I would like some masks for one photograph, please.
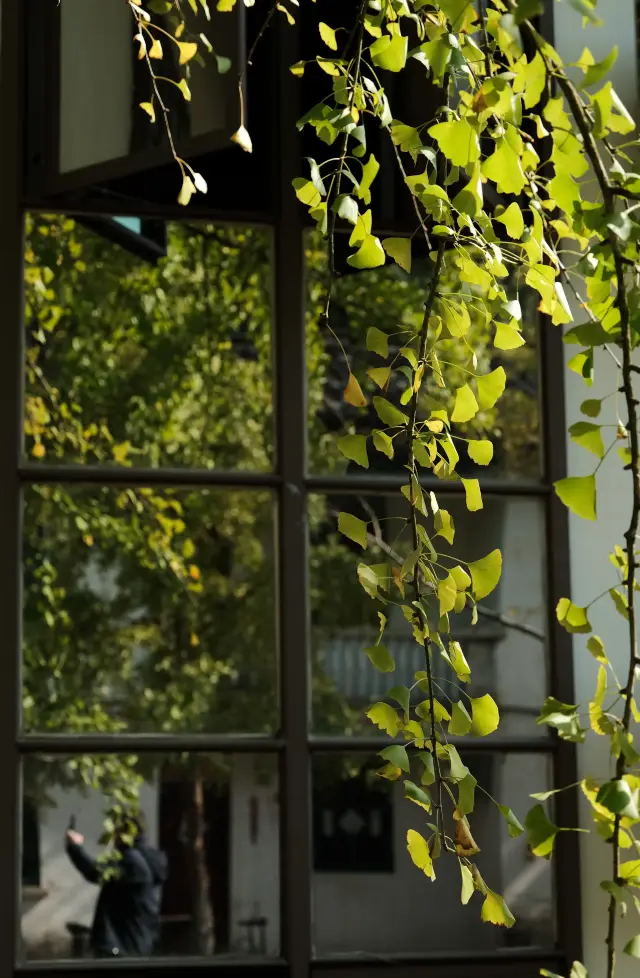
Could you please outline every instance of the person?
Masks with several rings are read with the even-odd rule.
[[[126,827],[116,828],[115,846],[118,851],[117,857],[103,862],[93,859],[84,848],[84,836],[70,827],[66,834],[66,851],[72,863],[86,880],[101,886],[95,909],[90,938],[90,945],[95,957],[110,958],[117,956],[148,956],[152,954],[159,936],[159,923],[163,886],[167,877],[167,859],[165,854],[147,844],[144,832],[144,821],[141,815],[127,816]]]

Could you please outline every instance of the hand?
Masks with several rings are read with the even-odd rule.
[[[69,843],[80,846],[84,843],[84,839],[83,835],[73,830],[67,830],[66,835],[66,839]]]

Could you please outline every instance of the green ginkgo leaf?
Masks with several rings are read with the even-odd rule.
[[[384,673],[394,672],[395,668],[395,662],[386,645],[376,645],[364,649],[364,651],[375,668]]]
[[[363,435],[347,435],[339,438],[337,444],[340,451],[346,458],[356,462],[357,464],[366,469],[370,466],[367,453],[367,438]]]
[[[456,166],[465,167],[480,159],[480,146],[478,134],[465,118],[439,123],[429,128],[428,132],[438,144],[440,151]]]
[[[471,735],[481,737],[487,736],[494,732],[499,726],[499,711],[497,705],[489,693],[479,698],[471,698],[472,722]]]
[[[596,508],[596,479],[594,474],[588,476],[570,477],[557,481],[554,485],[555,491],[564,504],[577,515],[585,519],[595,521],[597,517]]]
[[[479,405],[473,392],[468,384],[465,384],[456,390],[455,402],[453,411],[451,415],[451,420],[455,423],[463,423],[468,421],[475,417],[479,409]]]
[[[503,213],[496,217],[496,220],[504,224],[506,230],[509,237],[515,240],[520,240],[524,232],[524,221],[521,209],[515,200]]]
[[[404,270],[409,274],[411,271],[412,258],[411,253],[411,239],[407,237],[404,238],[398,237],[384,239],[382,243],[385,252]]]
[[[503,394],[506,384],[506,374],[504,368],[500,366],[488,374],[476,377],[477,391],[477,397],[480,408],[487,409],[492,408]]]
[[[370,53],[373,63],[379,67],[394,72],[400,72],[405,66],[407,60],[408,46],[408,37],[398,34],[390,35],[385,35],[374,42],[370,48]]]
[[[496,587],[500,579],[502,568],[502,556],[500,550],[496,549],[480,560],[468,564],[468,568],[471,575],[474,597],[479,601],[488,596]]]

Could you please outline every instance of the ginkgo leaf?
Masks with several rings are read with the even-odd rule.
[[[332,28],[322,21],[319,25],[319,32],[322,39],[327,46],[332,50],[337,51],[338,47],[336,34],[336,30]]]
[[[510,928],[514,925],[515,919],[504,900],[500,895],[487,888],[485,899],[481,909],[481,919],[486,922],[499,926],[503,926]]]
[[[458,817],[456,822],[455,833],[455,844],[456,854],[467,858],[480,852],[480,848],[473,837],[470,828],[469,823],[466,817]]]
[[[472,723],[471,732],[472,736],[484,737],[494,732],[499,727],[499,711],[497,705],[489,693],[479,698],[471,698]]]
[[[360,269],[365,269],[378,267],[385,264],[385,252],[379,239],[375,236],[371,234],[367,234],[364,238],[357,252],[348,256],[347,261],[350,266]]]
[[[154,38],[152,43],[148,50],[148,54],[150,58],[157,59],[163,59],[163,51],[161,43],[158,38]]]
[[[231,140],[241,147],[245,152],[252,153],[252,142],[248,131],[244,126],[240,126],[240,128],[232,135]]]
[[[383,645],[376,645],[363,649],[366,654],[375,668],[382,672],[393,672],[395,669],[395,662],[387,646]]]
[[[522,212],[517,202],[513,201],[503,213],[496,217],[496,220],[504,224],[506,230],[509,237],[515,240],[520,240],[524,232],[524,221]]]
[[[493,444],[490,440],[482,439],[484,440],[469,441],[467,447],[468,454],[473,461],[480,465],[484,466],[489,464],[493,457]]]
[[[373,404],[376,412],[383,423],[393,427],[405,426],[409,420],[406,415],[384,398],[377,396],[373,396]]]
[[[460,867],[462,880],[461,893],[461,902],[464,906],[468,903],[473,895],[475,888],[472,874],[468,867],[460,861]]]
[[[469,714],[462,702],[457,701],[452,704],[451,713],[448,729],[451,736],[464,736],[470,731],[472,722]]]
[[[468,384],[465,384],[456,390],[455,402],[453,411],[451,415],[451,420],[455,423],[463,423],[468,421],[475,417],[479,410],[479,406],[475,396]]]
[[[480,146],[478,134],[465,118],[460,119],[439,123],[429,128],[428,132],[436,141],[442,153],[456,166],[465,167],[480,159]]]
[[[479,601],[488,596],[496,587],[500,579],[502,568],[502,556],[500,550],[496,549],[483,558],[468,564],[468,568],[471,575],[474,597]]]
[[[483,508],[483,501],[479,481],[476,479],[466,479],[462,478],[461,481],[465,490],[466,505],[469,512],[477,512]]]
[[[597,458],[602,459],[605,453],[601,430],[601,426],[590,422],[580,421],[572,425],[569,429],[569,433],[573,441],[594,454]]]
[[[144,110],[149,116],[152,122],[155,122],[156,118],[155,109],[153,103],[149,102],[140,102],[140,108]]]
[[[411,271],[412,258],[411,253],[411,239],[406,237],[404,238],[397,237],[393,238],[387,238],[383,240],[382,245],[386,253],[404,270],[409,274]]]
[[[496,184],[498,191],[507,194],[520,195],[526,184],[526,178],[522,166],[521,160],[517,153],[509,144],[505,136],[497,139],[495,151],[482,165],[482,171],[484,176]]]
[[[370,48],[370,54],[374,64],[384,69],[394,72],[400,72],[405,66],[407,60],[408,46],[408,38],[400,34],[384,35],[373,43]]]
[[[531,809],[524,820],[530,847],[534,855],[546,858],[551,856],[558,831],[558,827],[549,819],[543,806],[539,804]]]
[[[433,868],[433,864],[427,841],[417,832],[410,828],[407,833],[407,848],[413,862],[419,869],[423,871],[428,878],[435,881],[435,873]]]
[[[367,717],[380,729],[392,737],[396,736],[402,727],[402,723],[396,710],[390,704],[383,702],[378,702],[369,708],[366,712]]]
[[[492,408],[501,396],[504,391],[506,384],[506,374],[504,368],[500,366],[487,375],[481,375],[476,378],[477,390],[477,397],[480,408],[487,409]]]
[[[394,457],[394,448],[392,438],[385,432],[375,429],[372,433],[372,438],[374,446],[377,450],[384,454],[391,459]]]
[[[343,397],[345,401],[355,407],[362,407],[366,406],[367,402],[360,385],[354,374],[350,373],[347,384],[343,394]]]
[[[367,371],[368,376],[375,382],[378,387],[384,390],[387,386],[389,382],[391,374],[391,368],[387,367],[381,367],[377,368],[369,368]]]
[[[179,64],[183,65],[187,63],[197,54],[198,46],[196,42],[177,42],[179,49]]]
[[[386,359],[389,354],[388,335],[376,327],[371,327],[367,330],[366,339],[366,344],[367,350],[374,352]]]
[[[177,200],[180,205],[185,206],[188,204],[191,198],[196,192],[196,188],[190,177],[186,174],[184,174],[181,188]]]
[[[380,757],[407,773],[410,771],[410,761],[405,747],[401,745],[390,745],[378,753]]]
[[[577,515],[587,520],[596,520],[596,482],[595,475],[568,477],[554,483],[555,491],[564,504]]]
[[[497,349],[506,350],[516,349],[525,344],[525,339],[519,331],[512,323],[508,324],[497,322],[495,323],[496,331],[494,341],[494,345]]]
[[[337,445],[341,453],[347,458],[355,462],[366,469],[370,466],[367,453],[367,439],[365,435],[345,435],[338,439]]]
[[[590,633],[592,629],[588,617],[587,609],[576,605],[567,598],[561,598],[558,602],[556,610],[556,616],[559,623],[569,632],[575,634]]]
[[[367,528],[367,524],[363,521],[349,513],[342,512],[338,514],[338,529],[340,533],[357,543],[365,550],[368,544]]]

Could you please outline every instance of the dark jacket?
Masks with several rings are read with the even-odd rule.
[[[133,847],[121,849],[122,856],[114,862],[115,874],[105,876],[105,866],[92,859],[82,846],[67,842],[67,852],[74,865],[87,881],[102,885],[96,906],[91,933],[91,947],[97,956],[147,956],[152,953],[158,937],[162,888],[167,876],[167,860],[165,854],[145,844],[144,838],[139,838]]]

